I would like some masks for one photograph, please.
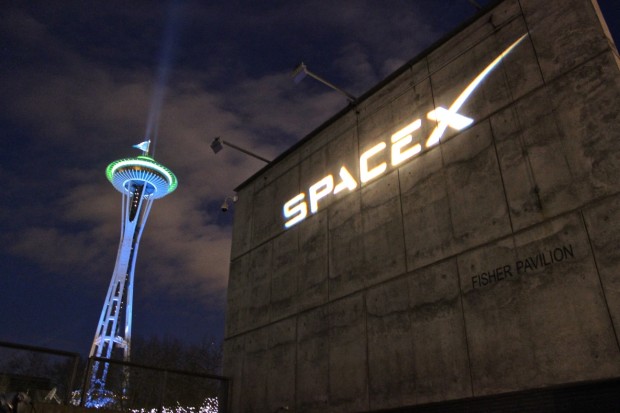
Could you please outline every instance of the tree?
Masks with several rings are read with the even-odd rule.
[[[154,367],[154,369],[132,368],[129,374],[130,382],[127,394],[129,406],[139,406],[143,408],[165,406],[170,407],[179,405],[197,407],[202,405],[206,398],[217,397],[220,392],[221,383],[215,379],[206,378],[201,374],[219,374],[221,370],[222,358],[222,346],[213,339],[203,339],[201,343],[196,345],[187,345],[175,338],[169,337],[161,338],[154,336],[148,339],[137,338],[132,341],[132,363]],[[183,374],[178,371],[187,372],[191,374]]]

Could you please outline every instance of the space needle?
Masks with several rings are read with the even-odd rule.
[[[132,311],[134,276],[135,266],[140,239],[153,202],[173,192],[177,186],[177,178],[171,171],[148,155],[150,141],[146,141],[134,147],[143,151],[141,156],[117,160],[109,164],[106,170],[106,177],[122,195],[121,237],[114,269],[90,351],[89,357],[99,357],[108,359],[122,356],[123,361],[129,361],[131,344]],[[90,376],[92,389],[104,390],[109,364],[94,362]]]

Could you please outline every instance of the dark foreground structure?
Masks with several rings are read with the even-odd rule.
[[[497,411],[620,411],[620,60],[594,0],[504,0],[483,13],[468,26],[415,59],[337,115],[238,188],[229,283],[224,374],[232,378],[232,412]]]

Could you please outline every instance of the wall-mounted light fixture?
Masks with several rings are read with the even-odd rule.
[[[357,98],[319,76],[308,70],[306,65],[302,62],[295,68],[291,75],[295,83],[299,83],[301,80],[307,76],[309,76],[329,87],[337,91],[345,96],[350,102],[355,103],[357,100]]]
[[[229,208],[229,204],[228,202],[230,201],[234,203],[238,200],[238,196],[236,195],[235,195],[231,197],[229,196],[225,197],[225,198],[221,206],[221,211],[223,212],[227,212]]]
[[[210,146],[215,154],[216,154],[223,149],[223,145],[225,145],[244,153],[255,158],[267,163],[270,163],[271,161],[252,152],[248,150],[242,148],[236,145],[223,140],[219,137],[215,137]]]

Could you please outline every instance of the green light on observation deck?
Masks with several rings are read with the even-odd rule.
[[[172,192],[177,188],[178,182],[176,177],[172,171],[148,156],[139,156],[135,158],[127,158],[115,161],[109,164],[106,170],[107,179],[121,192],[125,192],[128,190],[124,186],[124,182],[131,180],[140,180],[148,183],[155,187],[158,193],[157,199]],[[120,175],[124,175],[119,182]]]

